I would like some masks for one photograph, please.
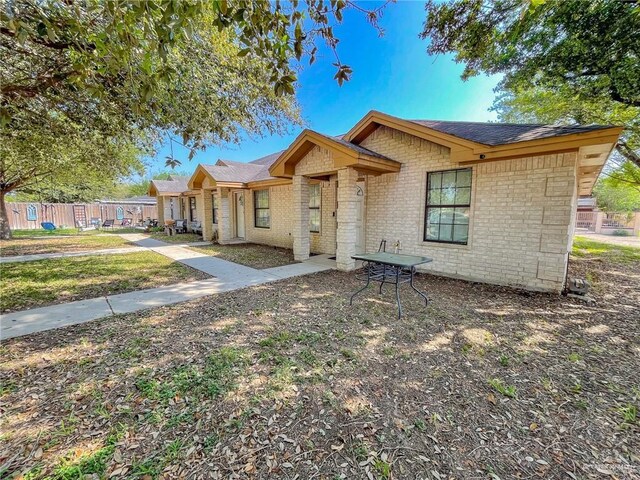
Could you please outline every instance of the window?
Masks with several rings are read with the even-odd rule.
[[[255,190],[254,193],[254,211],[255,227],[260,228],[270,228],[269,196],[269,190]]]
[[[427,179],[427,191],[424,240],[438,242],[462,244],[467,244],[468,239],[472,169],[465,169],[434,172],[429,173]]]
[[[216,194],[212,194],[212,204],[213,220],[213,224],[217,224],[218,222],[218,198]]]
[[[170,203],[170,217],[171,219],[175,219],[174,212],[174,199],[172,196],[169,201]]]
[[[27,220],[30,221],[37,221],[37,207],[33,204],[29,204],[27,208]]]
[[[194,197],[189,197],[190,215],[190,221],[194,222],[197,221],[197,217],[196,198]]]
[[[123,207],[119,206],[118,206],[116,210],[116,219],[119,220],[123,220],[124,216],[124,211]]]
[[[310,184],[309,187],[309,226],[310,232],[316,233],[320,233],[321,215],[321,188],[320,184]]]

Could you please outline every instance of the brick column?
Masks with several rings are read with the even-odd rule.
[[[159,195],[156,197],[157,201],[157,215],[158,225],[160,226],[164,226],[164,219],[165,221],[164,210],[165,206],[164,205],[164,197]]]
[[[223,244],[228,243],[232,237],[232,225],[230,197],[228,189],[218,188],[219,201],[218,220],[218,243]]]
[[[596,218],[595,222],[594,231],[596,233],[601,233],[603,220],[604,218],[604,212],[600,211],[596,212]]]
[[[293,178],[293,244],[294,260],[300,261],[308,259],[310,250],[309,215],[309,203],[308,180],[306,177],[296,174]]]
[[[201,191],[201,195],[203,199],[203,209],[201,217],[202,218],[203,240],[206,241],[211,241],[213,237],[213,212],[212,191],[203,189]]]
[[[338,194],[337,229],[337,246],[336,257],[338,270],[345,271],[350,271],[356,268],[355,261],[350,257],[356,253],[356,227],[357,211],[358,205],[356,196],[357,192],[356,185],[358,174],[353,168],[346,168],[338,171]]]

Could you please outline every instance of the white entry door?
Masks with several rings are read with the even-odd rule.
[[[236,237],[244,239],[245,237],[245,222],[244,193],[237,192],[234,193],[235,201],[235,209],[236,217],[235,221],[236,227]]]
[[[355,248],[357,254],[365,253],[365,183],[364,181],[356,183],[356,197],[357,203],[356,226],[356,243]]]

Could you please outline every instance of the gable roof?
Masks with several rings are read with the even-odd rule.
[[[482,144],[491,146],[504,145],[520,142],[574,134],[591,132],[597,130],[613,128],[609,125],[564,126],[558,125],[531,124],[497,123],[467,122],[461,121],[421,120],[408,120],[411,122],[422,125],[437,131]]]
[[[374,174],[398,172],[401,164],[381,154],[368,149],[355,143],[344,140],[341,136],[334,137],[322,134],[313,130],[305,129],[271,166],[268,172],[275,177],[292,177],[297,163],[310,151],[317,146],[328,150],[332,152],[333,165],[335,169],[350,166],[358,166],[360,170]]]
[[[178,194],[189,190],[188,184],[189,178],[186,176],[170,175],[169,179],[165,180],[154,179],[150,181],[149,195],[154,196],[160,194],[166,194],[171,193]]]
[[[268,180],[279,181],[283,180],[278,178],[270,176],[269,169],[282,153],[282,150],[248,162],[242,162],[220,159],[213,165],[200,164],[189,181],[190,188],[198,188],[198,184],[202,181],[203,175],[207,175],[214,184],[245,184]]]

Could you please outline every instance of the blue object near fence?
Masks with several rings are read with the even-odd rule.
[[[46,230],[47,231],[52,231],[56,230],[56,227],[53,223],[49,222],[42,222],[41,224],[42,228]]]

